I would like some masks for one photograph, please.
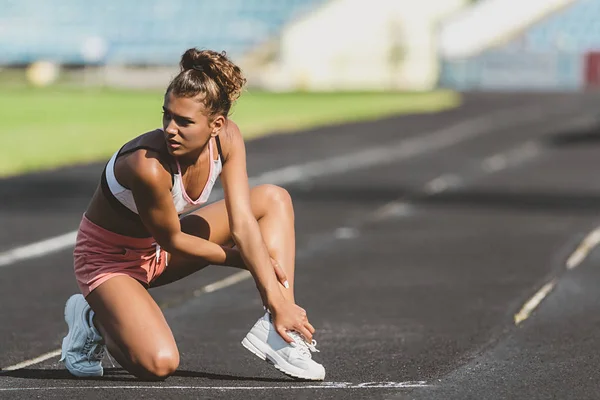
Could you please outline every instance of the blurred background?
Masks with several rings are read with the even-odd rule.
[[[460,105],[462,91],[582,91],[600,86],[600,0],[369,0],[225,0],[217,2],[206,0],[106,0],[102,1],[60,0],[0,0],[0,107],[2,148],[0,152],[0,176],[74,163],[105,159],[125,140],[159,125],[163,90],[175,73],[180,56],[189,46],[224,51],[246,72],[249,88],[232,115],[247,137],[307,128],[312,126],[381,117],[389,114],[433,112]],[[33,144],[25,150],[15,134]]]

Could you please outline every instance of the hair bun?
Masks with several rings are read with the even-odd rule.
[[[243,76],[241,69],[228,58],[225,51],[219,52],[211,50],[200,50],[196,48],[189,48],[182,56],[180,62],[181,73],[170,83],[168,90],[173,89],[175,94],[187,96],[194,96],[201,92],[206,95],[205,104],[211,112],[217,114],[228,115],[231,105],[240,95],[246,80]]]
[[[210,60],[208,58],[205,53],[194,48],[190,48],[183,55],[180,62],[180,66],[182,71],[191,70],[195,70],[203,72],[207,72],[207,65]]]

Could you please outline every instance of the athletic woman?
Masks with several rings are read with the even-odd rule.
[[[62,344],[62,360],[73,375],[83,377],[103,375],[102,360],[106,350],[129,372],[142,379],[165,379],[178,368],[179,352],[172,333],[160,309],[147,290],[181,279],[209,265],[220,265],[242,268],[251,272],[267,312],[256,323],[242,341],[243,346],[288,375],[302,379],[323,380],[325,369],[311,358],[311,352],[315,352],[314,330],[305,312],[294,300],[295,239],[294,232],[294,213],[291,198],[285,189],[270,184],[249,188],[244,141],[238,127],[227,117],[233,102],[238,98],[245,83],[241,70],[222,53],[189,49],[183,55],[180,63],[181,71],[170,83],[164,96],[162,128],[141,135],[127,143],[111,157],[102,174],[101,181],[81,221],[74,251],[74,271],[81,293],[70,297],[65,306],[65,317],[69,330]],[[222,180],[224,200],[204,206],[219,175]]]

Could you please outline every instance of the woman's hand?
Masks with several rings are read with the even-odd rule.
[[[248,269],[242,257],[241,253],[238,249],[234,248],[225,248],[224,249],[226,253],[226,264],[229,266],[244,269]],[[286,273],[276,260],[270,256],[270,260],[278,281],[287,289],[289,288],[289,284]]]
[[[283,301],[270,307],[273,318],[273,324],[276,330],[283,339],[288,343],[292,343],[293,339],[287,334],[287,331],[294,331],[299,333],[305,337],[308,342],[311,342],[315,330],[308,320],[307,315],[305,310],[292,302],[284,299]]]

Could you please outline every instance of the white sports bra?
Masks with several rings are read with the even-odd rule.
[[[183,214],[195,210],[208,201],[209,197],[214,185],[222,170],[222,153],[218,135],[214,139],[217,144],[219,155],[217,159],[214,159],[213,140],[209,141],[210,170],[208,180],[200,195],[197,200],[192,200],[188,195],[183,184],[182,174],[180,165],[175,157],[178,172],[173,174],[173,185],[171,191],[174,204],[178,214]],[[114,165],[120,151],[116,151],[107,164],[104,171],[106,185],[113,197],[120,203],[135,214],[139,214],[131,190],[124,187],[117,180],[114,173]],[[130,153],[144,147],[137,147],[120,154]]]

